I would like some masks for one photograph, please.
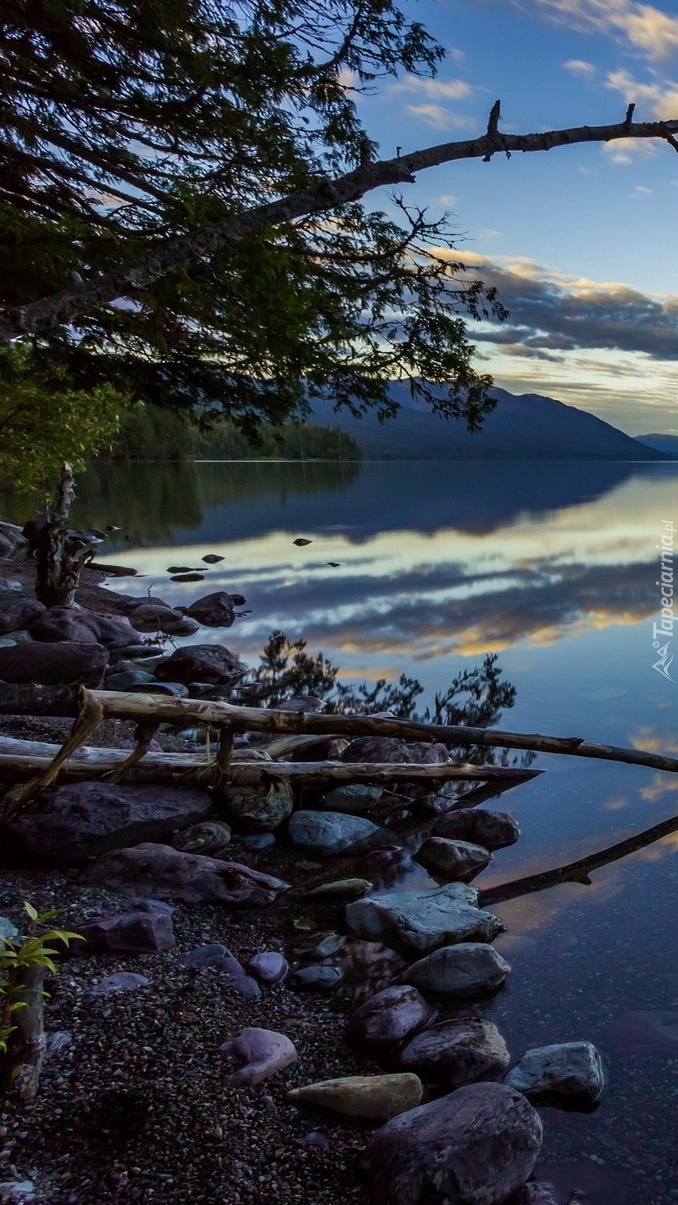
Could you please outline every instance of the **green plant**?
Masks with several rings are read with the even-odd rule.
[[[54,974],[57,969],[53,958],[57,951],[48,943],[63,942],[67,948],[72,940],[83,940],[81,935],[65,930],[49,929],[40,933],[40,926],[60,913],[60,908],[39,914],[30,902],[24,901],[24,907],[30,922],[27,936],[20,942],[6,937],[0,938],[0,1055],[7,1054],[9,1038],[16,1028],[11,1022],[14,1013],[28,1005],[20,996],[24,989],[23,974],[30,968],[42,966]],[[43,997],[49,994],[43,991]]]

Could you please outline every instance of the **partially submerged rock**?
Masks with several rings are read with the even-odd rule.
[[[503,1075],[510,1062],[510,1056],[502,1036],[492,1023],[482,1018],[471,1018],[461,1021],[445,1021],[417,1035],[400,1054],[399,1062],[402,1067],[415,1071],[424,1078],[442,1084],[450,1090],[480,1080],[495,1080]]]
[[[280,893],[288,889],[288,883],[240,864],[182,852],[162,844],[144,843],[134,847],[105,854],[93,862],[81,873],[79,881],[132,894],[154,895],[191,902],[213,901],[228,904],[233,907],[262,906],[272,903]]]
[[[491,859],[491,854],[486,848],[466,841],[449,839],[441,837],[432,837],[424,842],[416,856],[416,860],[434,875],[453,880],[465,880],[476,874],[486,866]]]
[[[507,1075],[505,1082],[525,1094],[532,1095],[554,1093],[569,1097],[579,1097],[591,1103],[598,1100],[606,1084],[601,1057],[595,1046],[586,1040],[548,1045],[528,1050],[521,1060]]]
[[[390,836],[384,830],[366,818],[349,815],[337,812],[319,812],[307,810],[299,810],[292,815],[288,828],[288,835],[293,844],[321,857],[337,856],[349,852],[357,853],[369,848],[379,841],[387,841]]]
[[[520,835],[520,830],[514,818],[507,813],[501,812],[486,811],[480,808],[466,808],[449,811],[438,819],[433,830],[436,836],[467,841],[477,844],[491,851],[515,843]]]
[[[158,678],[165,681],[174,681],[186,684],[198,682],[233,685],[241,679],[247,671],[247,667],[231,652],[225,646],[217,644],[193,645],[177,649],[168,657],[159,662],[155,671]]]
[[[286,1094],[287,1102],[301,1108],[319,1109],[346,1119],[380,1124],[415,1107],[420,1103],[423,1090],[421,1082],[412,1072],[380,1075],[344,1077],[322,1081],[293,1089]]]
[[[429,1004],[414,986],[405,984],[389,987],[374,995],[359,1007],[350,1019],[347,1032],[349,1037],[379,1053],[392,1053],[432,1023],[437,1015],[437,1009]]]
[[[486,943],[473,942],[441,947],[410,966],[403,976],[405,981],[414,985],[426,995],[462,1000],[495,991],[499,988],[510,971],[510,966],[492,946]]]
[[[465,884],[451,883],[430,890],[387,893],[377,897],[368,897],[350,903],[346,910],[347,923],[353,933],[371,940],[381,940],[398,948],[423,954],[443,945],[474,941],[490,941],[505,928],[497,917],[476,907],[478,892]]]

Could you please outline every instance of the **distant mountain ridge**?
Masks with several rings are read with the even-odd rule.
[[[678,459],[678,436],[669,434],[657,433],[652,433],[635,437],[637,442],[661,452],[672,459]]]
[[[498,402],[497,410],[485,419],[481,434],[469,435],[462,421],[442,419],[420,404],[413,403],[407,382],[392,381],[389,388],[390,395],[401,407],[396,419],[380,423],[373,413],[358,420],[343,410],[335,414],[330,400],[314,402],[309,421],[319,425],[337,426],[355,439],[366,459],[479,460],[528,460],[539,459],[562,460],[665,460],[665,453],[626,435],[614,427],[590,414],[549,397],[534,394],[514,395],[498,387],[491,391]]]

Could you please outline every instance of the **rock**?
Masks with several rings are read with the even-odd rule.
[[[144,690],[148,688],[148,684],[154,682],[154,677],[151,673],[141,670],[132,670],[128,671],[115,673],[107,673],[105,681],[105,686],[107,690],[119,691],[130,691],[141,686]]]
[[[155,605],[151,603],[146,603],[134,608],[130,616],[130,622],[135,631],[147,633],[159,631],[167,632],[167,627],[182,622],[183,616],[181,612],[168,606]]]
[[[109,648],[121,647],[128,644],[136,638],[136,632],[126,617],[118,616],[104,616],[86,609],[74,606],[55,606],[43,611],[27,628],[34,640],[51,643],[66,641],[80,643],[97,643]]]
[[[496,916],[475,907],[478,896],[477,890],[464,884],[452,883],[428,890],[386,893],[377,897],[366,897],[348,904],[346,911],[346,920],[351,931],[357,935],[372,940],[381,940],[399,949],[424,954],[444,945],[476,941],[490,941],[505,928]]]
[[[259,982],[268,985],[273,985],[283,982],[289,972],[289,964],[281,953],[274,951],[265,951],[252,957],[247,964],[247,968]]]
[[[405,763],[416,764],[435,764],[449,761],[449,752],[444,745],[420,742],[406,742],[398,738],[368,736],[354,739],[341,755],[341,760],[345,762]]]
[[[341,951],[348,941],[346,935],[330,931],[313,933],[296,943],[294,947],[295,955],[301,958],[326,959]]]
[[[153,679],[150,682],[129,687],[131,693],[154,694],[171,697],[186,698],[189,694],[188,688],[183,683],[167,682],[160,682]]]
[[[254,1087],[299,1059],[293,1042],[285,1035],[278,1032],[259,1028],[246,1028],[219,1047],[219,1052],[231,1057],[237,1057],[243,1060],[245,1065],[225,1079],[226,1084],[237,1087]]]
[[[397,1205],[427,1205],[435,1200],[449,1205],[499,1205],[527,1180],[535,1164],[542,1142],[542,1124],[536,1110],[518,1093],[502,1084],[489,1083],[472,1085],[394,1118],[372,1135],[366,1151],[366,1162],[376,1201]]]
[[[385,841],[390,838],[386,831],[365,818],[352,816],[337,812],[318,812],[307,810],[299,810],[292,815],[288,828],[288,835],[293,844],[321,857],[335,856],[349,852],[359,853],[380,841]]]
[[[326,710],[327,703],[319,697],[307,694],[307,695],[294,696],[283,700],[276,705],[276,710],[291,712],[298,714],[317,714]]]
[[[545,1183],[531,1181],[520,1188],[517,1193],[513,1194],[505,1205],[561,1205],[565,1199],[559,1195],[553,1185]],[[570,1202],[574,1202],[576,1198],[570,1197]],[[583,1202],[583,1197],[577,1198]]]
[[[325,809],[354,814],[362,814],[374,807],[384,793],[381,788],[360,784],[337,787],[326,794],[320,806]]]
[[[185,614],[203,626],[214,627],[231,627],[235,619],[234,598],[229,593],[222,591],[217,591],[202,597],[194,602],[185,610]]]
[[[100,686],[109,657],[108,651],[98,643],[75,643],[65,642],[49,643],[31,642],[12,647],[0,648],[0,680],[10,683],[32,683],[46,685],[82,685],[94,688]]]
[[[515,843],[521,833],[514,818],[507,813],[499,812],[485,811],[480,808],[467,808],[450,811],[440,817],[434,826],[433,831],[436,836],[472,842],[489,850],[495,850]]]
[[[510,966],[492,946],[486,943],[459,943],[452,946],[441,947],[409,967],[402,977],[405,982],[414,984],[423,994],[462,1000],[475,997],[480,994],[497,991],[510,971]]]
[[[8,598],[26,594],[26,589],[22,582],[16,580],[0,577],[0,598]]]
[[[211,796],[201,791],[153,785],[128,786],[110,783],[82,782],[40,791],[34,801],[34,811],[21,813],[7,826],[8,835],[24,853],[39,860],[67,864],[144,841],[161,841],[181,829],[202,819],[212,808]]]
[[[164,656],[165,651],[162,645],[153,645],[134,643],[115,650],[116,656],[122,659],[139,659],[142,668],[154,667]]]
[[[231,841],[231,827],[223,821],[207,820],[201,823],[193,825],[185,829],[174,837],[171,843],[173,848],[186,852],[204,854],[210,856],[218,856],[228,847]]]
[[[23,1205],[32,1205],[37,1200],[36,1193],[37,1189],[33,1181],[27,1179],[21,1180],[15,1179],[0,1182],[0,1201],[5,1205],[11,1205],[14,1201]]]
[[[166,621],[163,625],[162,630],[166,635],[183,638],[193,636],[199,631],[200,627],[199,623],[187,617],[183,617],[175,621]]]
[[[530,1049],[506,1077],[505,1082],[524,1094],[535,1095],[546,1093],[555,1093],[570,1097],[579,1097],[593,1103],[599,1099],[605,1086],[605,1079],[601,1057],[595,1046],[587,1041],[574,1041]]]
[[[170,657],[164,659],[156,666],[156,675],[161,680],[181,682],[186,684],[195,681],[233,685],[241,679],[249,668],[241,662],[224,645],[214,644],[212,645],[193,645],[175,650]]]
[[[445,1021],[415,1036],[400,1054],[399,1063],[405,1068],[416,1071],[424,1078],[442,1084],[450,1090],[480,1080],[493,1080],[501,1077],[511,1061],[504,1041],[496,1027],[489,1021],[479,1018],[471,1018],[461,1021]]]
[[[364,1044],[377,1052],[392,1052],[431,1024],[437,1015],[437,1010],[427,1002],[416,988],[410,985],[390,986],[374,995],[358,1008],[349,1021],[347,1033],[351,1039]]]
[[[409,1073],[366,1076],[352,1076],[321,1081],[288,1091],[285,1100],[296,1107],[323,1110],[347,1119],[380,1124],[419,1105],[423,1090],[421,1082],[416,1075]]]
[[[224,792],[223,801],[229,816],[240,823],[244,829],[252,831],[272,831],[291,815],[294,801],[290,784],[283,779],[272,779],[268,788],[258,787],[229,787]]]
[[[247,974],[240,963],[225,945],[213,943],[199,946],[188,952],[178,956],[177,962],[181,965],[198,970],[212,970],[218,973],[230,988],[247,999],[257,999],[261,994],[259,986],[253,978]]]
[[[34,620],[45,611],[44,605],[33,598],[6,596],[0,595],[0,634],[11,633],[25,628]]]
[[[309,891],[304,893],[304,899],[319,902],[331,902],[337,900],[352,900],[360,897],[373,887],[369,880],[355,877],[324,883]]]
[[[175,945],[171,908],[159,901],[147,901],[126,913],[104,915],[82,924],[76,924],[76,930],[85,940],[85,947],[79,947],[79,952],[100,954],[139,953],[151,953],[173,949]]]
[[[240,864],[182,852],[165,845],[145,843],[133,848],[118,850],[105,854],[91,864],[81,873],[79,881],[134,894],[151,894],[191,902],[220,901],[235,907],[262,906],[273,902],[289,884]]]
[[[64,1050],[70,1048],[73,1044],[73,1034],[69,1031],[54,1031],[47,1035],[45,1054],[45,1058],[53,1058],[58,1056]]]
[[[242,844],[245,849],[254,851],[266,848],[275,843],[275,837],[273,833],[269,832],[245,835],[242,839]]]
[[[91,988],[92,994],[97,995],[120,991],[129,991],[141,987],[148,986],[151,981],[146,976],[131,972],[117,972],[101,980]]]
[[[416,860],[433,874],[455,880],[463,880],[472,877],[485,867],[492,858],[488,850],[480,846],[462,840],[451,840],[441,837],[432,837],[424,842],[416,856]]]
[[[340,968],[329,965],[315,964],[301,968],[293,973],[287,982],[289,987],[298,991],[326,991],[336,989],[344,977]]]
[[[19,930],[16,925],[7,918],[3,916],[0,916],[0,941],[11,942],[15,940],[19,935]]]

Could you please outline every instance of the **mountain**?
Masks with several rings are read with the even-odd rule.
[[[366,459],[475,460],[528,460],[539,459],[562,460],[662,460],[667,458],[663,452],[639,442],[590,414],[549,397],[532,394],[516,396],[502,389],[492,389],[492,396],[498,400],[497,410],[486,418],[480,434],[470,435],[461,421],[443,419],[411,399],[407,382],[392,381],[389,388],[390,396],[402,406],[397,417],[382,423],[372,413],[358,419],[344,411],[334,413],[330,399],[314,402],[309,420],[318,425],[338,426],[356,439]]]
[[[672,459],[678,460],[678,436],[674,435],[658,433],[652,433],[635,437],[636,441],[646,446],[661,452]]]

